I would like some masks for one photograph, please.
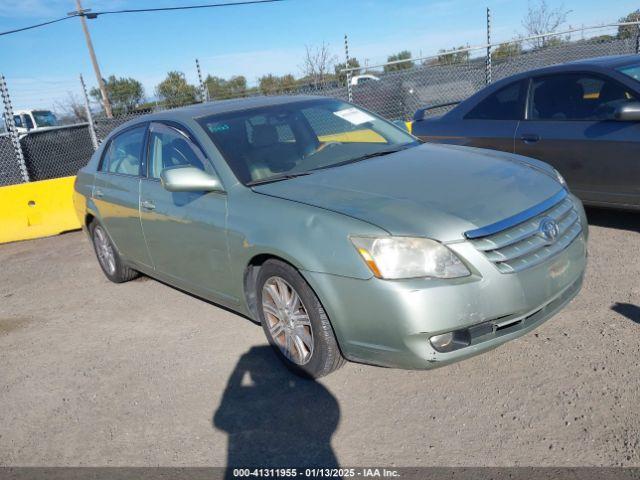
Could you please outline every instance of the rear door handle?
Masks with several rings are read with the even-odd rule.
[[[539,135],[535,134],[522,134],[520,138],[525,143],[529,144],[538,142],[540,139]]]
[[[94,192],[94,197],[98,198],[102,198],[104,195],[104,193],[99,189],[95,189]]]
[[[146,200],[143,200],[141,203],[141,207],[146,210],[154,210],[156,207],[154,203],[150,201]]]

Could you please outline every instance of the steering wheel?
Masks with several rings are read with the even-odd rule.
[[[304,156],[304,158],[308,158],[315,155],[328,148],[330,148],[338,145],[342,145],[342,142],[332,141],[331,141],[320,144],[320,146],[313,151]]]
[[[617,108],[625,103],[625,100],[621,99],[610,101],[598,105],[593,113],[596,119],[600,120],[604,120],[613,119],[613,115]]]

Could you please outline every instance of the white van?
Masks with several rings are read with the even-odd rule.
[[[14,121],[19,134],[24,134],[31,131],[36,131],[43,130],[58,126],[58,121],[55,115],[50,110],[19,110],[14,112]]]
[[[351,84],[352,86],[363,85],[363,84],[377,81],[381,80],[376,76],[371,74],[364,74],[360,75],[352,76],[351,80]]]

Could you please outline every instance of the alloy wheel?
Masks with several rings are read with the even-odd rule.
[[[281,277],[274,276],[267,279],[262,289],[262,306],[265,320],[270,334],[273,340],[287,359],[298,365],[304,365],[312,358],[314,347],[314,337],[310,318],[304,305],[299,295],[293,287]]]
[[[102,227],[96,226],[94,230],[94,243],[98,259],[102,267],[111,275],[115,274],[116,266],[115,256],[112,245]]]

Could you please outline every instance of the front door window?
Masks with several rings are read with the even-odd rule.
[[[626,102],[635,102],[636,98],[626,87],[614,80],[588,74],[573,73],[569,74],[555,75],[534,79],[531,89],[531,102],[529,120],[577,121],[592,121],[613,120],[616,109]]]

